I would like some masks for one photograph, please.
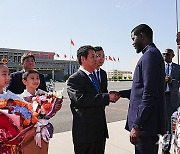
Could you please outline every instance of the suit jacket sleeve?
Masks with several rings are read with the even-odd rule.
[[[124,98],[130,99],[131,89],[127,90],[125,90],[119,91],[120,96]]]
[[[157,108],[158,103],[159,91],[159,85],[161,77],[162,76],[163,76],[161,67],[162,67],[161,63],[161,59],[158,56],[151,52],[147,52],[143,54],[145,55],[144,56],[139,66],[139,73],[136,73],[139,75],[138,80],[141,81],[142,79],[142,83],[144,87],[142,93],[142,102],[141,100],[139,107],[138,105],[137,117],[134,124],[135,124],[141,127],[147,120],[150,116],[152,112],[159,112],[154,110]],[[141,73],[142,75],[142,76],[140,75]]]
[[[93,89],[91,90],[89,89],[91,85],[90,86],[87,82],[89,80],[86,80],[86,82],[81,78],[77,76],[71,76],[68,80],[67,86],[67,90],[69,97],[73,103],[75,103],[79,106],[83,107],[98,106],[104,106],[109,105],[109,94],[105,93],[103,93],[97,94]],[[87,89],[88,87],[88,91]]]
[[[103,93],[108,93],[108,88],[107,90],[108,83],[107,78],[107,74],[105,70],[102,69],[100,70],[101,74],[101,82],[100,86],[102,94]]]

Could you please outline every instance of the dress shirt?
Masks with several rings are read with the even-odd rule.
[[[92,73],[90,72],[89,72],[86,70],[81,66],[80,65],[79,70],[81,70],[85,73],[86,73],[90,80],[92,81],[92,80],[89,75],[90,74]]]
[[[100,69],[96,70],[94,70],[96,77],[100,85],[101,82]]]
[[[165,64],[165,70],[166,76],[170,76],[171,74],[172,66],[172,62],[170,63],[166,63]],[[166,85],[166,88],[165,92],[169,92],[170,91],[168,82]],[[168,68],[168,64],[169,64],[169,70],[167,70]]]

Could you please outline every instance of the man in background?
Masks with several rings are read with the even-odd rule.
[[[167,120],[168,120],[166,133],[163,137],[163,139],[162,150],[163,154],[170,154],[171,142],[172,137],[171,122],[171,118],[172,114],[176,111],[180,104],[179,85],[180,87],[180,65],[173,63],[172,60],[175,55],[174,56],[174,51],[171,49],[167,49],[162,53],[165,63],[165,75],[166,73],[165,80],[165,97],[167,116]]]
[[[108,84],[107,79],[107,75],[106,71],[101,68],[100,67],[104,64],[105,58],[105,56],[103,48],[99,46],[96,46],[95,48],[95,52],[97,56],[97,66],[95,70],[94,69],[94,73],[98,82],[99,82],[100,88],[102,93],[108,93],[108,89],[107,88]]]
[[[21,58],[21,62],[23,69],[20,71],[16,71],[18,72],[11,73],[10,78],[10,83],[8,87],[7,86],[7,90],[9,90],[14,93],[16,94],[20,94],[23,93],[25,88],[26,88],[22,81],[22,75],[25,71],[30,70],[35,68],[35,58],[33,54],[29,53],[24,53],[22,57]],[[46,89],[46,85],[45,80],[43,74],[40,74],[40,84],[38,88],[39,89],[46,91],[47,91]]]

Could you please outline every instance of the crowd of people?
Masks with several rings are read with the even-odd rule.
[[[109,138],[105,110],[106,106],[116,103],[120,98],[120,97],[129,99],[129,107],[125,129],[130,132],[129,139],[135,148],[135,154],[158,154],[159,144],[158,146],[159,135],[163,136],[162,154],[166,154],[170,153],[172,135],[171,130],[171,115],[176,111],[180,104],[179,92],[180,72],[180,65],[173,63],[172,60],[175,55],[173,49],[165,49],[165,51],[161,53],[153,42],[153,31],[147,24],[140,24],[131,31],[132,44],[136,50],[136,53],[143,53],[136,65],[131,89],[120,91],[108,91],[107,72],[100,67],[104,64],[105,56],[103,48],[99,46],[94,47],[90,45],[81,46],[77,51],[77,58],[80,66],[79,70],[70,76],[67,82],[67,91],[71,102],[70,107],[73,116],[72,133],[75,154],[105,154],[106,139]],[[29,53],[25,53],[21,59],[23,70],[13,73],[9,76],[9,68],[3,63],[0,64],[0,99],[3,99],[9,91],[23,99],[28,96],[33,96],[39,93],[47,93],[46,84],[43,75],[38,72],[35,68],[35,56]],[[51,139],[53,132],[53,126],[48,122],[40,128],[45,129],[45,133],[40,135],[42,139],[41,146],[38,146],[36,140],[34,140],[38,133],[36,128],[34,127],[25,134],[24,139],[20,148],[19,153],[23,150],[25,154],[32,153],[44,154],[48,152],[48,140],[43,140],[43,134],[46,137],[48,133]],[[61,105],[57,105],[55,108],[57,112],[61,109]],[[5,92],[3,89],[7,87]],[[0,143],[0,148],[3,147]]]

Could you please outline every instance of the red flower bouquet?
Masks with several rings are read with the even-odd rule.
[[[53,92],[49,93],[45,93],[41,95],[26,97],[24,97],[24,99],[32,104],[33,110],[34,111],[38,113],[38,119],[49,119],[55,115],[57,111],[56,108],[57,105],[62,105],[63,99],[62,94],[58,92]]]
[[[1,99],[0,102],[0,154],[5,152],[6,153],[10,154],[19,153],[21,149],[20,146],[27,131],[31,129],[33,126],[38,120],[36,114],[33,113],[36,113],[32,111],[32,107],[31,104],[28,103],[20,100],[5,99]]]
[[[37,91],[36,96],[34,96],[24,97],[24,99],[32,104],[33,111],[35,111],[39,120],[35,125],[36,130],[35,141],[38,146],[41,147],[41,139],[43,139],[47,144],[49,141],[51,137],[52,139],[53,133],[53,127],[51,123],[48,120],[55,115],[57,111],[61,109],[63,99],[62,94],[62,92],[53,92],[49,93],[43,92],[40,90],[41,91]]]

